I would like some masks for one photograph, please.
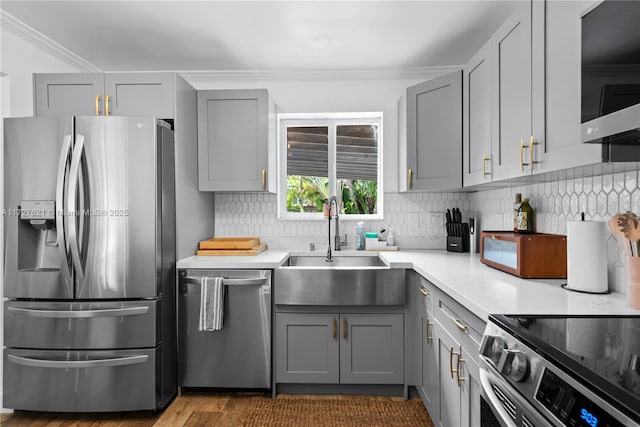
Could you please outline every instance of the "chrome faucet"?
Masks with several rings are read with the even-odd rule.
[[[345,240],[343,241],[340,240],[339,224],[339,211],[338,202],[336,196],[331,196],[328,202],[328,235],[328,246],[326,262],[333,262],[332,254],[331,241],[331,218],[335,219],[334,247],[334,251],[340,251],[342,246],[346,246],[348,243],[345,234]],[[335,214],[333,217],[331,214],[331,210],[332,204],[335,205]]]

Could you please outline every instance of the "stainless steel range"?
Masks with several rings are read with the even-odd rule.
[[[484,426],[581,426],[592,427],[637,426],[640,422],[640,317],[592,317],[526,316],[490,316],[480,347],[480,375],[482,386],[481,412]]]

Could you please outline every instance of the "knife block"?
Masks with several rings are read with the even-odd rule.
[[[446,250],[450,252],[469,252],[469,230],[468,223],[447,223],[447,231]]]

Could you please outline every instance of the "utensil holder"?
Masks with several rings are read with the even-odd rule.
[[[640,310],[640,257],[631,256],[627,256],[626,261],[627,283],[628,283],[627,292],[627,300],[628,306],[634,309]]]

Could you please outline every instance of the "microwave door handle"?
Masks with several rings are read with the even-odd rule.
[[[65,183],[71,150],[71,135],[69,134],[64,136],[62,147],[60,154],[56,184],[55,214],[55,218],[57,238],[57,245],[59,249],[61,257],[61,265],[63,278],[67,291],[67,295],[73,296],[73,291],[71,282],[70,257],[65,225],[67,210],[65,194]]]
[[[84,274],[81,262],[78,229],[78,216],[81,213],[77,211],[77,201],[80,169],[82,156],[84,149],[84,135],[77,135],[75,145],[73,150],[69,178],[69,185],[68,189],[69,193],[68,201],[69,211],[69,237],[72,259],[76,274],[79,284],[83,280]]]

